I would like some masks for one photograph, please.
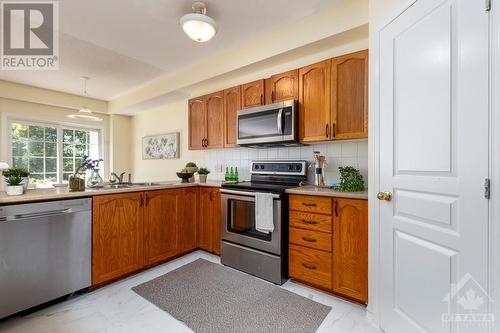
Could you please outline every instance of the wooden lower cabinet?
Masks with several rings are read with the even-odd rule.
[[[92,246],[92,286],[98,286],[150,266],[164,262],[174,257],[200,248],[216,254],[220,254],[220,193],[217,188],[201,187],[189,187],[180,189],[172,189],[93,196]]]
[[[289,257],[289,276],[299,281],[355,300],[367,304],[368,296],[368,235],[367,200],[320,197],[314,196],[290,195]]]
[[[143,211],[142,207],[143,197],[143,192],[135,192],[123,194],[95,196],[93,200],[92,250],[92,284],[97,285],[117,278],[142,268],[143,266]]]
[[[334,216],[333,245],[333,291],[335,292],[366,303],[368,298],[368,200],[345,199],[335,198],[334,201],[335,212]]]
[[[180,251],[179,233],[178,231],[180,222],[179,219],[180,206],[179,208],[181,190],[159,190],[157,191],[149,191],[144,193],[144,265],[147,266],[159,263],[177,255]]]
[[[199,203],[200,214],[198,228],[198,236],[199,234],[198,243],[200,248],[211,253],[220,254],[220,238],[221,240],[220,231],[220,192],[218,189],[201,187],[200,190],[200,196]]]
[[[180,248],[180,252],[184,253],[192,251],[198,248],[198,233],[199,205],[199,187],[190,187],[182,189],[182,195],[181,204],[179,208],[180,212],[179,217],[179,230]]]

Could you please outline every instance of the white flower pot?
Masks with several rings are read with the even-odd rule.
[[[6,187],[6,191],[7,195],[14,196],[18,195],[22,195],[24,190],[24,189],[23,185],[18,185],[16,186],[8,186]]]
[[[29,185],[29,178],[27,177],[22,177],[22,180],[21,185],[23,186],[24,190],[27,190]],[[7,187],[7,183],[5,178],[4,177],[3,184],[3,188],[6,189]]]
[[[202,183],[206,183],[207,181],[207,176],[209,175],[204,175],[200,174],[199,177],[199,182]]]

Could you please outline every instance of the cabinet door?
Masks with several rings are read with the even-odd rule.
[[[362,302],[366,302],[368,294],[368,234],[367,200],[341,199],[334,199],[333,262],[333,291],[352,298]]]
[[[331,131],[331,106],[330,102],[331,66],[331,60],[327,60],[299,69],[299,119],[300,141],[303,142],[329,140]]]
[[[265,85],[264,83],[264,79],[256,81],[241,85],[241,107],[246,108],[258,106],[264,104],[264,89]]]
[[[224,97],[223,90],[219,92],[215,93],[205,96],[206,104],[207,115],[206,134],[206,147],[211,148],[220,148],[224,146]]]
[[[271,100],[273,103],[288,100],[298,100],[298,70],[294,70],[283,73],[274,75],[271,78]]]
[[[200,206],[198,230],[198,244],[200,248],[206,251],[211,252],[213,251],[213,212],[212,193],[212,189],[207,187],[200,187]]]
[[[368,50],[365,50],[338,57],[332,59],[332,135],[334,139],[355,139],[368,137],[368,115],[367,111],[368,95]]]
[[[117,278],[142,268],[143,266],[143,223],[142,192],[124,194],[93,196],[92,249],[92,284],[97,285]]]
[[[199,190],[196,186],[195,188],[184,188],[182,191],[182,198],[180,202],[179,226],[180,252],[183,253],[189,252],[198,248],[198,224]]]
[[[213,188],[211,197],[213,212],[213,218],[212,222],[213,230],[213,244],[212,249],[214,254],[220,255],[221,231],[221,198],[219,189]]]
[[[234,87],[224,90],[224,101],[225,123],[225,136],[224,147],[237,147],[237,111],[241,109],[241,86]]]
[[[178,225],[179,198],[180,190],[160,190],[158,191],[149,191],[145,193],[144,210],[144,251],[145,265],[150,265],[164,261],[178,254],[179,252]]]
[[[206,136],[207,113],[205,99],[202,97],[189,100],[189,108],[188,123],[189,129],[189,149],[194,150],[203,149]]]

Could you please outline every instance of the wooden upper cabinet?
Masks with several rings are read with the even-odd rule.
[[[265,79],[258,80],[248,83],[241,85],[241,108],[248,108],[257,106],[264,105],[265,83]]]
[[[204,148],[204,143],[206,136],[207,112],[206,105],[204,97],[200,97],[189,100],[188,104],[188,108],[189,145],[189,150],[196,150]]]
[[[143,267],[143,213],[142,204],[143,192],[135,192],[123,194],[96,196],[93,197],[92,240],[92,285],[96,285],[113,280],[127,274],[140,269]]]
[[[198,248],[198,223],[199,189],[196,187],[191,188],[190,187],[182,189],[182,199],[180,203],[179,226],[180,253],[184,253],[192,251]]]
[[[344,199],[335,198],[334,203],[333,234],[333,291],[365,303],[367,302],[368,294],[368,206],[368,200]]]
[[[361,51],[337,57],[332,59],[332,135],[334,139],[355,139],[368,137],[368,109],[367,105],[368,101],[368,50]]]
[[[144,197],[144,263],[146,266],[161,262],[175,256],[179,253],[178,224],[179,203],[181,190],[159,190],[145,192]]]
[[[211,94],[205,96],[207,117],[206,132],[206,148],[220,148],[224,146],[224,95],[223,91],[219,91],[219,92]]]
[[[225,115],[224,142],[224,147],[237,147],[237,111],[241,109],[241,89],[240,85],[235,87],[224,90],[224,111]]]
[[[330,140],[331,108],[330,97],[331,73],[331,59],[314,64],[299,69],[299,131],[300,142]]]
[[[278,102],[288,100],[298,100],[298,96],[299,86],[298,80],[299,70],[293,70],[287,72],[275,75],[272,76],[270,81],[271,87],[271,103]]]

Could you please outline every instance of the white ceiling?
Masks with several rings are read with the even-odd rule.
[[[142,85],[154,79],[183,69],[270,32],[279,27],[287,25],[334,5],[338,0],[206,0],[209,15],[217,21],[218,33],[211,41],[201,44],[191,41],[183,32],[177,21],[182,15],[191,11],[192,0],[59,0],[60,18],[60,69],[56,71],[0,71],[0,79],[82,95],[82,75],[89,76],[88,92],[91,97],[109,100],[129,90]]]

